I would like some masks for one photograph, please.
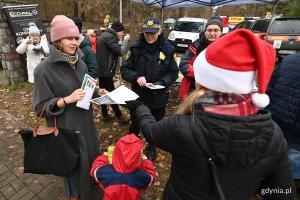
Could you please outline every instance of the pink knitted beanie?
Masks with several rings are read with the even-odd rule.
[[[75,24],[73,20],[63,15],[58,15],[54,17],[51,23],[51,33],[50,31],[51,37],[51,42],[53,43],[60,40],[64,38],[71,37],[75,37],[79,38],[80,34],[79,33],[78,27]]]

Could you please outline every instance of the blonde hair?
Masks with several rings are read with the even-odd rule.
[[[89,35],[96,35],[93,29],[88,29],[86,34]]]
[[[176,114],[180,114],[187,115],[191,114],[193,110],[193,105],[195,102],[197,100],[206,93],[204,88],[200,88],[198,89],[197,89],[188,96],[182,103],[176,112]]]
[[[110,16],[108,15],[107,14],[103,22],[103,23],[108,25],[110,20]]]

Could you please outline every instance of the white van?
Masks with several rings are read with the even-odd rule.
[[[197,18],[186,17],[178,19],[174,26],[174,29],[170,32],[168,37],[168,41],[175,49],[175,51],[186,51],[189,44],[193,42],[197,39],[199,38],[199,33],[203,31],[205,27],[207,20],[203,18]]]

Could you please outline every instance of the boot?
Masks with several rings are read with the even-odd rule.
[[[103,121],[104,122],[108,122],[113,118],[109,115],[106,115],[102,117]]]
[[[121,115],[123,116],[117,117],[120,122],[125,124],[129,123],[130,119],[131,118],[126,115]]]

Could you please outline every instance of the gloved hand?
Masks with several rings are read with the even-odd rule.
[[[137,100],[131,100],[129,101],[125,101],[126,104],[124,106],[129,109],[133,111],[135,111],[137,108],[138,107],[142,105],[143,105],[143,103]]]
[[[159,85],[164,86],[163,82],[161,81],[156,81],[158,82],[154,82],[153,85]]]

